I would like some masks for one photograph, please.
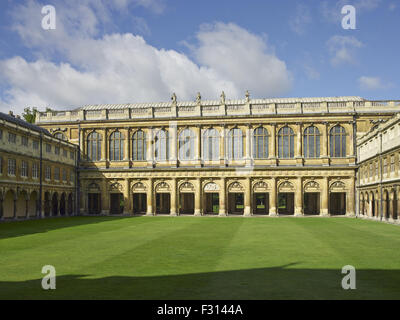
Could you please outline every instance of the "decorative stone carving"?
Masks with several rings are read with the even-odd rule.
[[[220,97],[220,102],[221,104],[225,104],[225,94],[223,90]]]
[[[166,192],[170,192],[170,188],[169,184],[164,181],[159,183],[158,183],[155,188],[156,192],[161,192],[159,193]]]
[[[204,191],[207,192],[213,192],[218,191],[220,190],[219,186],[215,183],[214,182],[211,182],[207,183],[204,187]]]
[[[94,182],[92,182],[92,183],[88,185],[88,190],[89,194],[91,192],[99,192],[100,190],[100,188],[98,184]]]
[[[113,182],[115,183],[111,183],[109,188],[111,192],[122,192],[123,190],[123,189],[122,185],[118,182]]]
[[[229,186],[228,191],[231,192],[244,192],[244,189],[240,182],[236,181],[232,183]]]
[[[267,192],[269,188],[269,187],[267,183],[263,181],[259,181],[255,183],[253,187],[254,192]]]
[[[201,95],[199,91],[197,94],[196,100],[197,104],[200,104],[201,102]]]
[[[146,192],[146,187],[142,182],[139,182],[135,183],[132,187],[132,192]]]
[[[336,181],[332,183],[330,187],[330,191],[333,192],[341,192],[345,191],[346,187],[344,182],[340,181]]]
[[[281,192],[295,192],[295,190],[294,185],[290,182],[288,181],[284,181],[284,182],[280,184],[278,189],[280,193]]]
[[[311,181],[307,182],[304,186],[304,192],[320,192],[320,188],[319,184],[315,181]]]
[[[171,97],[172,103],[174,105],[178,104],[177,103],[177,97],[175,93],[173,93]]]
[[[250,102],[250,94],[248,90],[246,90],[245,97],[246,97],[246,101],[247,103]]]
[[[195,189],[192,183],[191,183],[187,181],[181,184],[179,188],[180,192],[194,192],[195,190]]]

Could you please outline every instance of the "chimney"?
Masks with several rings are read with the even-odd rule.
[[[10,116],[15,117],[12,111],[10,109],[9,114]]]

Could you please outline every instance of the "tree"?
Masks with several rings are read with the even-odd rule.
[[[38,111],[37,108],[33,107],[32,110],[30,107],[26,107],[28,108],[25,108],[23,113],[22,114],[23,118],[29,123],[35,123],[36,115]]]

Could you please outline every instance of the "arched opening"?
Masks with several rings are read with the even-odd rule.
[[[46,217],[50,216],[51,212],[51,197],[49,192],[47,192],[45,193],[44,206],[44,211],[45,217]]]
[[[373,192],[371,192],[370,195],[370,215],[371,217],[375,217],[375,201]]]
[[[71,192],[68,196],[67,214],[70,215],[74,214],[73,213],[73,196]]]
[[[204,214],[219,214],[219,204],[220,200],[219,193],[220,189],[219,185],[214,182],[208,182],[204,187],[203,191],[204,193],[204,199],[203,197],[204,204],[203,209],[204,207]]]
[[[3,218],[7,219],[8,218],[13,218],[15,215],[15,192],[12,190],[8,190],[6,194],[5,195],[3,202]]]
[[[28,205],[28,216],[32,217],[37,216],[38,206],[38,196],[36,191],[33,191],[30,196],[29,202]]]
[[[121,214],[123,213],[125,204],[124,203],[124,197],[122,193],[111,193],[110,196],[110,214]]]
[[[345,215],[346,211],[346,193],[344,192],[332,192],[330,193],[329,210],[331,215]]]
[[[388,210],[389,212],[388,207],[388,193],[385,189],[383,192],[383,217],[384,219],[388,219],[389,217]]]
[[[169,214],[170,212],[170,193],[156,193],[156,214]]]
[[[27,217],[27,212],[28,196],[26,191],[24,190],[22,191],[21,191],[17,199],[16,206],[16,217],[18,218],[22,218]]]
[[[398,204],[398,196],[397,192],[394,191],[393,196],[393,219],[398,219],[398,209],[399,211]]]
[[[62,193],[60,200],[59,207],[60,205],[59,211],[61,216],[64,216],[66,213],[66,194],[64,193]]]
[[[58,194],[59,193],[55,192],[52,197],[52,216],[57,216],[59,212],[58,195]]]

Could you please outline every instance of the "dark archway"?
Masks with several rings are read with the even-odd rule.
[[[59,193],[55,192],[52,197],[52,209],[51,213],[52,211],[52,216],[57,216],[59,212],[58,194]]]
[[[71,192],[68,196],[67,209],[67,213],[68,215],[72,215],[73,213],[73,196]]]
[[[156,196],[156,214],[170,214],[170,193],[157,193]]]
[[[278,193],[278,213],[280,214],[289,215],[293,215],[294,213],[294,193],[292,192],[288,192],[286,193]]]
[[[232,214],[243,215],[244,211],[244,193],[229,193],[228,196],[228,214]]]
[[[269,193],[254,193],[253,196],[253,214],[269,215]]]
[[[331,215],[345,215],[346,213],[346,193],[342,192],[332,192],[330,194],[329,211]]]
[[[219,214],[219,193],[205,193],[205,208],[204,213],[207,214]]]
[[[60,200],[59,207],[60,205],[59,211],[61,216],[64,216],[66,213],[66,194],[64,193],[62,193]]]
[[[133,214],[146,214],[147,210],[147,197],[146,193],[133,193]]]
[[[179,196],[179,214],[194,214],[194,207],[195,197],[194,193],[180,193]]]
[[[12,190],[8,190],[5,195],[4,197],[3,204],[3,218],[11,218],[15,217],[16,209],[15,204],[16,206],[15,199],[15,192]]]
[[[320,213],[320,193],[318,192],[306,192],[308,193],[304,193],[304,214],[313,215],[319,215]]]

